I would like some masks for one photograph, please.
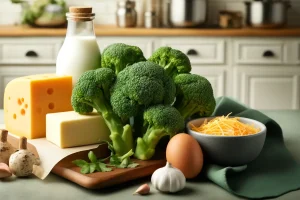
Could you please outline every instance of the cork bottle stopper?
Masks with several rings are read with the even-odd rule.
[[[8,131],[3,129],[0,129],[0,141],[3,142],[7,142]]]
[[[70,18],[75,21],[90,21],[94,18],[95,14],[96,13],[92,13],[92,7],[82,6],[73,6],[69,7],[69,13],[67,13],[67,17]]]
[[[80,6],[73,6],[69,8],[69,12],[72,13],[80,13],[84,14],[83,13],[87,14],[91,14],[92,12],[92,7]]]
[[[25,137],[21,137],[20,140],[19,145],[19,149],[21,149],[26,150],[27,148],[27,138]]]

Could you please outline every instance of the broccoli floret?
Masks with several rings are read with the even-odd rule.
[[[120,91],[122,90],[118,90],[118,91],[113,92],[111,98],[111,104],[114,109],[114,112],[121,118],[123,122],[128,122],[129,118],[136,115],[138,112],[140,108],[140,107],[137,101],[135,101],[129,98]]]
[[[176,100],[173,106],[178,109],[178,110],[184,118],[185,120],[197,113],[200,117],[209,116],[213,113],[214,109],[215,109],[216,103],[213,93],[212,87],[210,83],[206,78],[199,75],[193,74],[178,74],[174,79],[176,86]]]
[[[175,98],[176,89],[175,85],[173,81],[166,73],[163,68],[152,62],[147,61],[143,62],[139,62],[127,67],[122,71],[118,74],[115,85],[112,89],[111,98],[111,104],[115,113],[123,119],[128,119],[135,116],[146,108],[152,105],[160,104],[164,104],[169,105],[173,103]]]
[[[189,73],[191,70],[191,64],[189,58],[184,53],[179,50],[173,49],[170,47],[161,47],[156,50],[148,60],[156,63],[163,67],[166,71],[168,75],[172,77],[178,74],[185,73]]]
[[[114,82],[116,77],[113,71],[109,69],[99,68],[101,69],[87,71],[81,75],[73,90],[72,95],[72,104],[75,111],[82,114],[91,112],[93,107],[98,111],[106,112],[107,108],[109,105],[109,91]]]
[[[98,68],[100,69],[92,70],[88,71],[81,75],[72,92],[72,96],[71,100],[73,108],[76,112],[83,114],[91,112],[93,108],[97,110],[98,113],[101,114],[106,124],[111,131],[110,138],[112,141],[114,149],[117,155],[121,156],[131,150],[133,146],[131,126],[128,124],[124,125],[121,120],[119,116],[114,113],[110,104],[110,89],[114,82],[116,78],[116,76],[113,70],[106,68]]]
[[[121,71],[128,66],[141,61],[145,61],[146,60],[141,49],[139,47],[135,46],[131,46],[126,44],[120,43],[116,43],[111,45],[110,45],[103,50],[101,64],[103,68],[109,68],[113,70],[117,74]]]
[[[171,106],[167,105],[157,105],[149,108],[145,111],[143,116],[144,120],[143,128],[146,130],[142,138],[140,136],[137,140],[137,144],[135,152],[135,157],[142,160],[148,160],[153,156],[155,152],[155,148],[161,138],[165,136],[173,136],[180,131],[182,131],[184,127],[184,120],[183,118],[177,109]]]

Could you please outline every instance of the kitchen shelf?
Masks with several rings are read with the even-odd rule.
[[[120,28],[113,26],[105,26],[95,25],[95,32],[97,36],[213,36],[217,37],[221,36],[254,37],[264,36],[277,37],[291,37],[300,36],[300,27],[296,27],[276,29],[256,29],[252,28],[230,29],[208,28],[187,29],[169,28],[154,28],[150,29],[140,28]],[[42,36],[65,36],[66,32],[66,28],[34,28],[26,26],[0,26],[0,37],[19,37]]]

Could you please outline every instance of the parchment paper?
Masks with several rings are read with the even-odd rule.
[[[85,146],[69,148],[62,149],[54,144],[46,140],[46,138],[42,138],[38,139],[28,140],[28,143],[32,144],[36,149],[38,152],[41,161],[41,165],[38,168],[34,169],[34,173],[37,177],[41,179],[45,179],[49,174],[53,168],[59,161],[68,156],[75,153],[88,150],[95,149],[100,145],[98,144]]]

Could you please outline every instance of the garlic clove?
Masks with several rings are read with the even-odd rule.
[[[133,194],[136,194],[145,195],[150,193],[150,188],[148,184],[144,184],[140,186]]]
[[[20,138],[20,150],[17,152],[11,155],[9,161],[9,167],[12,173],[18,177],[23,177],[31,175],[33,171],[33,165],[35,165],[37,161],[36,162],[36,158],[33,153],[28,150],[27,149],[27,140],[25,137],[21,137],[23,138]]]
[[[12,174],[8,166],[9,165],[7,165],[4,163],[0,163],[0,179],[4,178],[8,178],[8,177],[12,176]]]

